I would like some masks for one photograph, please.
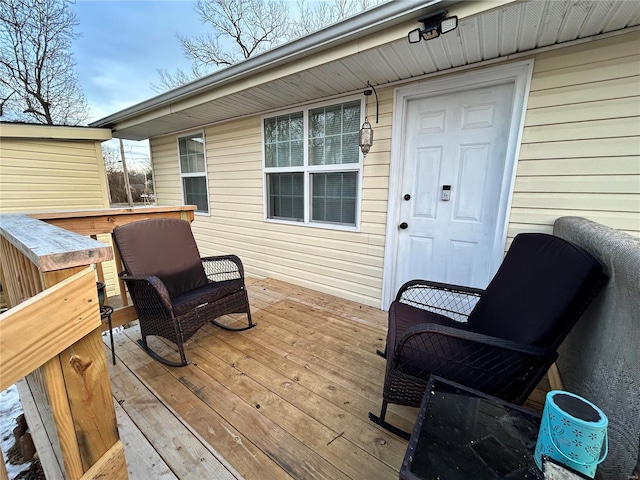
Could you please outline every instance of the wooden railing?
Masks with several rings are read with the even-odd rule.
[[[146,207],[111,209],[101,209],[81,211],[68,211],[48,213],[30,213],[29,216],[76,233],[96,239],[98,235],[111,235],[115,227],[140,220],[155,218],[177,218],[193,222],[196,206],[177,206],[175,207]],[[116,307],[111,319],[114,328],[138,319],[134,307],[128,303],[124,282],[116,279],[115,288],[119,295],[118,305],[111,305]],[[114,254],[117,273],[122,272],[122,265],[117,249]],[[100,262],[96,266],[99,281],[105,281],[104,272]]]
[[[101,331],[104,327],[100,317],[95,278],[104,281],[103,262],[115,259],[117,272],[121,271],[121,261],[111,247],[96,240],[98,235],[111,235],[115,226],[150,218],[180,218],[193,222],[195,206],[178,207],[150,207],[0,216],[0,280],[10,309],[0,316],[0,392],[25,376],[43,428],[38,434],[45,437],[53,452],[50,458],[40,458],[46,474],[49,461],[56,464],[53,470],[68,479],[127,479],[127,470],[123,447],[119,439]],[[113,326],[118,326],[136,319],[135,309],[128,302],[124,285],[116,281],[122,307],[116,309],[112,317]],[[7,474],[0,454],[0,480],[7,480]]]
[[[36,403],[46,436],[50,439],[55,455],[65,478],[87,480],[100,478],[127,479],[127,470],[123,446],[119,439],[101,331],[101,323],[93,264],[112,259],[112,247],[23,215],[2,215],[0,219],[0,256],[2,268],[2,285],[8,297],[9,310],[0,316],[0,390],[4,390],[25,376]],[[4,462],[0,463],[0,478],[7,478]]]

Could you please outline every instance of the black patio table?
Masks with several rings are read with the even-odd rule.
[[[465,480],[500,479],[511,480],[522,479],[543,480],[543,474],[537,467],[533,458],[541,417],[533,412],[438,377],[431,375],[400,472],[400,480]]]

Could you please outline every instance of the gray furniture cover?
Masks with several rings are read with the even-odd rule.
[[[622,479],[633,478],[633,472],[640,474],[640,239],[622,231],[579,217],[560,217],[554,224],[554,234],[584,248],[599,260],[610,280],[560,347],[558,365],[565,389],[577,394],[593,402],[604,411],[609,421],[608,431],[609,451],[607,458],[598,468],[599,475],[604,479]]]

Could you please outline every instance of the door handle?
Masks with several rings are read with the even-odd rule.
[[[399,226],[399,228],[404,230],[404,229],[408,228],[408,224],[406,222],[402,222]]]

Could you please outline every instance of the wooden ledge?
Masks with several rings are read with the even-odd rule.
[[[42,272],[46,272],[93,264],[113,259],[113,252],[110,246],[30,217],[25,215],[15,214],[0,215],[0,234],[32,262]]]
[[[115,227],[132,222],[154,218],[179,218],[193,223],[196,206],[192,205],[183,206],[155,207],[136,207],[74,211],[67,211],[43,213],[30,213],[29,216],[76,233],[87,236],[111,233]]]

